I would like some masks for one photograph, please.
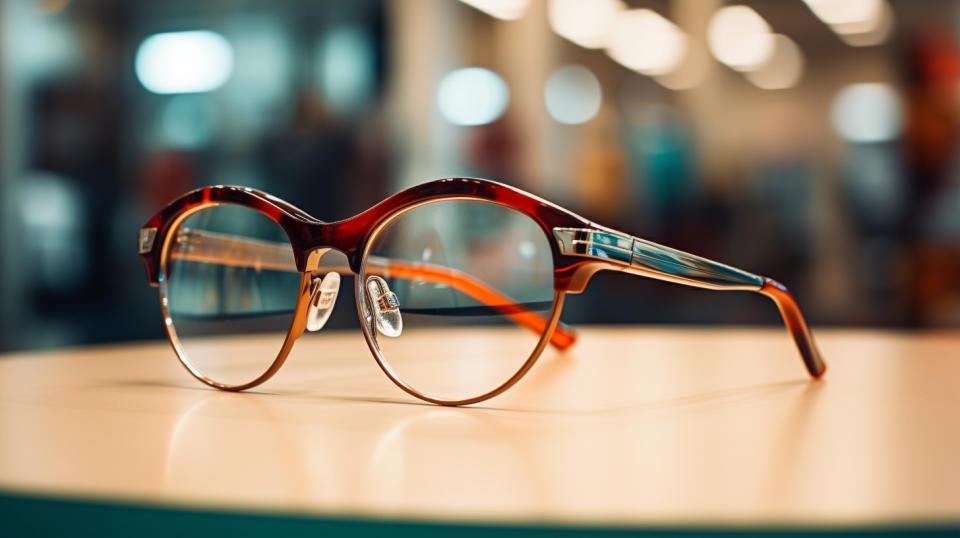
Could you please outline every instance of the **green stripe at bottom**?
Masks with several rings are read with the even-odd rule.
[[[126,536],[167,538],[180,536],[281,537],[311,536],[363,538],[377,536],[431,538],[464,537],[468,538],[516,536],[547,537],[618,536],[677,537],[712,536],[787,536],[791,537],[820,536],[888,537],[895,536],[960,536],[960,524],[902,524],[886,527],[832,527],[798,528],[750,526],[697,527],[600,527],[545,524],[490,524],[411,521],[252,513],[221,510],[201,510],[80,500],[70,500],[0,493],[0,537],[63,536]]]

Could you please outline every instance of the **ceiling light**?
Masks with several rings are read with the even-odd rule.
[[[647,75],[660,75],[673,71],[683,58],[687,44],[687,36],[671,22],[650,9],[637,9],[620,13],[617,17],[610,33],[607,50],[608,55],[619,63],[631,69]]]
[[[590,1],[578,0],[550,0],[548,7],[548,17],[551,28],[559,35],[578,45],[588,48],[604,48],[611,27],[618,13],[625,9],[620,0],[594,0]]]
[[[715,58],[733,69],[741,71],[750,71],[757,68],[768,60],[773,51],[774,43],[770,27],[758,13],[747,6],[738,5],[721,8],[712,17],[708,26],[708,45]]]
[[[826,24],[831,25],[862,23],[866,21],[877,19],[882,8],[883,0],[802,0],[818,18]]]

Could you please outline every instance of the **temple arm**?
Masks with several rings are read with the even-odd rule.
[[[662,280],[698,287],[717,290],[742,290],[759,292],[772,299],[776,304],[793,338],[810,375],[816,378],[821,376],[826,368],[807,325],[795,301],[784,286],[770,279],[706,259],[612,230],[587,228],[553,228],[562,254],[600,259],[607,262],[612,268]]]
[[[279,271],[298,272],[289,243],[275,242],[193,229],[182,229],[176,237],[177,245],[171,252],[172,258],[203,263]],[[447,285],[498,311],[515,322],[539,334],[546,329],[547,320],[481,280],[461,271],[436,265],[371,256],[368,260],[368,272],[379,276],[422,280],[433,283]],[[566,349],[575,342],[575,332],[559,323],[551,337],[550,343],[560,349]],[[324,266],[325,270],[348,274],[354,273],[348,266]]]

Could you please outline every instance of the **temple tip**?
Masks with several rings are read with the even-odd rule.
[[[758,291],[770,298],[775,302],[787,327],[793,338],[807,370],[813,379],[820,379],[826,371],[826,365],[822,358],[811,333],[797,304],[785,286],[769,278],[764,278],[764,284]]]

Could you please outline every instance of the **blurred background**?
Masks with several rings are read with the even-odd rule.
[[[960,48],[960,2],[953,0],[450,0],[252,1],[5,0],[0,7],[0,350],[164,337],[155,289],[149,286],[135,246],[139,227],[171,199],[192,188],[213,184],[249,185],[275,194],[328,221],[351,216],[404,187],[438,177],[477,176],[517,185],[603,224],[775,278],[791,287],[813,325],[912,327],[960,327]],[[572,323],[780,324],[775,307],[763,297],[698,290],[616,274],[599,274],[584,294],[569,297],[563,319]],[[357,324],[350,293],[342,295],[330,327],[347,327]]]

